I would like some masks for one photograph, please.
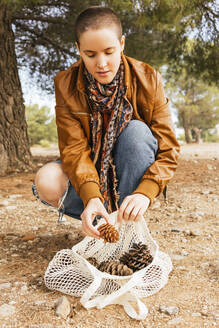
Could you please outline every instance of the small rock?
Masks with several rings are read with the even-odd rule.
[[[163,306],[161,305],[159,309],[160,312],[163,313],[170,315],[174,315],[178,313],[179,312],[179,308],[175,306],[167,306],[169,307]]]
[[[186,243],[187,243],[187,239],[186,238],[182,238],[181,241],[181,242]]]
[[[5,259],[0,259],[0,263],[3,264],[5,264],[9,262]]]
[[[196,313],[192,313],[192,316],[195,317],[201,317],[201,313],[197,312]]]
[[[47,302],[44,300],[38,300],[40,301],[35,301],[34,304],[35,305],[39,306],[44,304]]]
[[[10,205],[5,208],[8,210],[13,210],[17,209],[17,207],[12,205]]]
[[[2,289],[6,289],[11,288],[11,283],[3,283],[1,284],[0,285],[0,291]]]
[[[209,190],[205,190],[201,192],[202,195],[206,195],[210,194],[210,191]]]
[[[10,203],[6,200],[2,200],[1,202],[0,200],[0,206],[8,206],[9,204]]]
[[[17,287],[18,286],[26,285],[26,282],[18,281],[17,281],[13,284]]]
[[[184,270],[186,269],[185,266],[176,266],[177,269]]]
[[[181,251],[181,255],[186,256],[190,254],[186,251],[184,250],[183,250]]]
[[[184,256],[176,254],[170,254],[171,259],[179,261],[179,260],[183,260],[184,258]]]
[[[191,236],[201,236],[202,234],[201,230],[195,229],[197,230],[191,230],[190,233]]]
[[[198,230],[191,230],[188,229],[184,230],[184,233],[189,236],[201,236],[202,235],[201,231],[197,229]]]
[[[16,310],[16,308],[12,305],[4,304],[0,306],[0,317],[8,317],[14,314]]]
[[[216,168],[216,167],[209,164],[207,164],[207,169],[210,170],[215,170]]]
[[[168,325],[175,325],[184,321],[185,320],[181,317],[178,317],[173,319],[169,321],[168,320]]]
[[[201,268],[205,268],[209,267],[210,264],[207,262],[203,262],[205,263],[201,263],[200,266]]]
[[[63,297],[59,298],[56,304],[56,315],[60,316],[65,319],[67,318],[67,317],[70,313],[70,304],[66,296],[61,296]]]
[[[200,215],[199,213],[192,213],[190,214],[191,218],[195,219],[200,220],[204,214]]]
[[[207,317],[208,315],[208,311],[203,309],[201,312],[201,316],[202,315]]]
[[[28,288],[26,284],[22,286],[20,290],[20,292],[24,293],[28,291]]]
[[[200,211],[201,212],[196,212],[196,215],[201,216],[201,217],[205,215],[205,213]]]
[[[216,320],[219,320],[219,313],[215,313],[214,317],[215,317]]]
[[[20,194],[12,194],[14,195],[10,195],[9,198],[10,199],[15,199],[23,196]]]
[[[32,276],[33,277],[35,278],[39,275],[37,273],[33,273]]]

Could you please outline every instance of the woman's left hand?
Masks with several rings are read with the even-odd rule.
[[[129,221],[138,221],[143,216],[147,209],[150,203],[150,199],[146,196],[142,194],[134,194],[126,197],[123,201],[119,209],[118,214],[118,222],[121,224],[122,220]]]

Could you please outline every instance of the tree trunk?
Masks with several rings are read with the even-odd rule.
[[[184,126],[185,137],[186,143],[192,143],[191,137],[191,133],[190,129],[186,126]]]
[[[14,44],[14,35],[11,22],[10,11],[7,6],[0,0],[0,81],[0,174],[4,174],[11,171],[18,171],[33,167],[32,159],[27,131],[27,125],[25,117],[25,110],[20,81],[19,79],[15,49]]]
[[[196,144],[197,143],[201,143],[201,134],[202,130],[198,128],[193,128],[194,136]]]
[[[183,111],[181,114],[182,119],[182,123],[184,130],[186,143],[190,143],[192,142],[191,137],[191,132],[190,127],[189,129],[186,119],[185,114]]]

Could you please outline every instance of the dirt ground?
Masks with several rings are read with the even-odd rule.
[[[95,309],[86,310],[80,305],[79,298],[67,296],[72,308],[70,316],[65,320],[55,314],[55,301],[62,296],[59,292],[48,290],[45,286],[43,280],[44,273],[50,261],[58,250],[70,248],[83,238],[79,222],[66,216],[66,221],[61,225],[57,224],[57,215],[56,210],[47,207],[36,201],[31,192],[31,187],[35,172],[11,174],[0,178],[0,218],[1,222],[0,243],[0,307],[5,304],[9,306],[13,313],[9,315],[0,314],[0,327],[45,328],[60,327],[97,328],[178,327],[189,328],[216,327],[218,318],[216,306],[218,302],[218,256],[216,250],[217,230],[219,211],[219,144],[182,145],[178,169],[168,188],[168,204],[160,196],[146,213],[145,217],[152,235],[159,245],[160,249],[171,255],[173,268],[166,286],[156,294],[143,300],[149,310],[147,318],[143,321],[137,321],[128,317],[120,305],[111,305],[101,310]],[[39,167],[46,162],[56,158],[57,148],[48,150],[37,148],[33,148],[32,152]],[[163,306],[173,306],[177,308],[174,315],[163,313],[159,307]]]

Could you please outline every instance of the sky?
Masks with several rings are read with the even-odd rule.
[[[40,106],[38,107],[46,106],[50,108],[51,110],[51,114],[55,115],[55,109],[54,111],[55,103],[55,94],[51,94],[49,95],[40,88],[34,80],[29,75],[28,71],[24,69],[20,69],[19,72],[22,88],[24,100],[26,106],[31,105],[37,104]]]

